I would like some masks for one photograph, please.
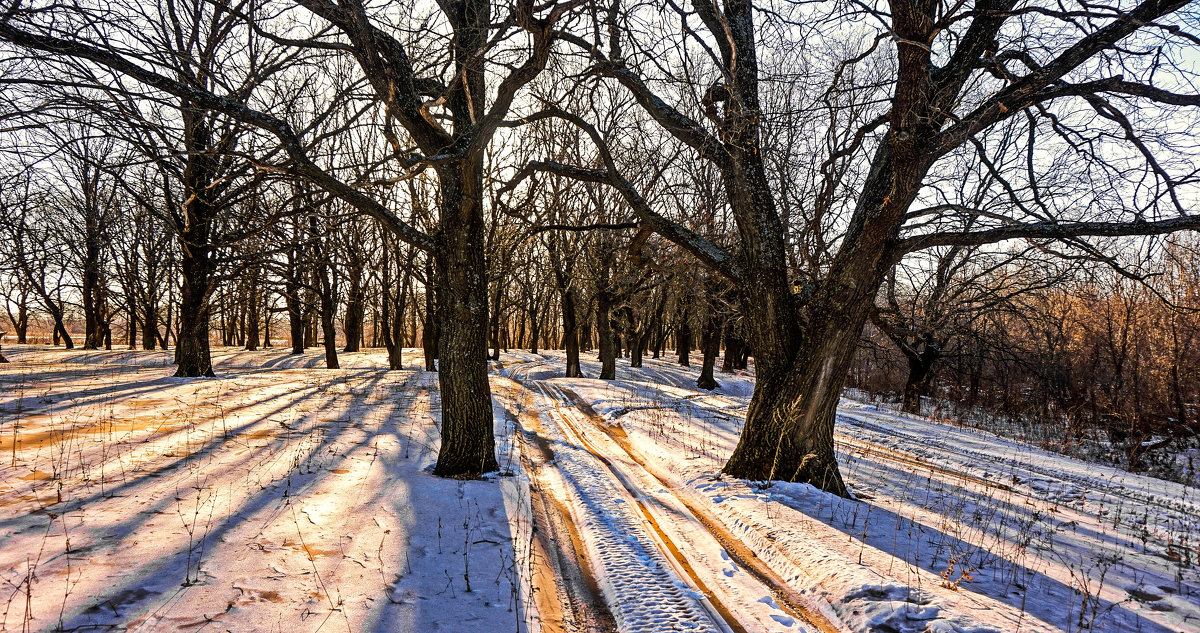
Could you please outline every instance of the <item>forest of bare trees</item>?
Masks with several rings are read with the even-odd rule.
[[[1144,469],[1200,434],[1200,168],[1196,7],[1180,0],[1073,6],[1000,0],[968,2],[675,2],[448,0],[436,2],[134,0],[65,4],[17,0],[0,11],[0,278],[9,343],[171,349],[179,378],[213,376],[210,345],[324,351],[327,368],[367,347],[387,348],[392,369],[415,363],[438,373],[443,412],[437,475],[472,478],[497,469],[487,363],[508,349],[566,349],[565,376],[580,376],[580,355],[596,354],[605,380],[648,357],[701,366],[699,387],[715,389],[725,373],[753,371],[757,381],[742,436],[724,471],[738,479],[802,481],[846,496],[833,445],[836,406],[847,385],[896,401],[906,412],[966,417],[981,411],[1025,425],[1068,430],[1053,448],[1104,440],[1117,464]]]

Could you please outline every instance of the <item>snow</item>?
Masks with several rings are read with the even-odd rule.
[[[620,629],[628,632],[693,631],[700,633],[719,630],[691,589],[678,576],[653,542],[653,538],[636,513],[634,501],[596,457],[583,448],[581,440],[549,415],[541,415],[541,431],[553,449],[562,487],[569,494],[576,527],[580,530],[589,558],[598,569],[602,589]],[[551,412],[548,403],[540,414]]]
[[[859,499],[838,499],[806,485],[741,481],[720,476],[720,467],[735,445],[754,385],[752,372],[716,373],[721,387],[711,393],[694,387],[698,369],[647,359],[642,369],[620,362],[616,381],[562,378],[563,352],[505,354],[491,366],[500,474],[481,481],[443,480],[429,475],[437,452],[440,411],[436,374],[420,371],[420,350],[406,350],[406,370],[391,373],[381,350],[339,355],[343,370],[324,370],[322,353],[214,351],[218,379],[174,380],[167,352],[68,352],[30,346],[5,346],[11,365],[0,365],[0,581],[6,589],[0,629],[199,630],[558,631],[552,588],[538,584],[546,563],[532,553],[531,486],[554,497],[577,532],[581,552],[620,631],[1124,632],[1200,632],[1200,489],[1079,461],[998,437],[844,400],[836,435],[844,476]],[[553,454],[535,467],[526,451],[535,437]],[[600,366],[587,357],[583,372],[595,377]]]
[[[844,475],[863,501],[842,500],[801,485],[776,483],[768,487],[719,477],[720,467],[736,442],[751,389],[749,376],[716,375],[722,386],[714,395],[694,388],[695,370],[647,359],[642,370],[619,366],[617,381],[550,379],[577,393],[611,424],[621,427],[648,463],[659,464],[663,479],[699,499],[747,544],[797,586],[822,596],[850,630],[1060,631],[1200,631],[1200,577],[1195,568],[1200,499],[1195,488],[1082,462],[976,432],[843,402],[838,436]],[[585,362],[584,374],[597,375],[598,365]],[[554,372],[545,368],[528,372],[548,379]]]
[[[0,482],[0,578],[8,589],[0,629],[287,630],[525,631],[523,562],[514,560],[514,545],[530,527],[507,499],[520,497],[521,477],[500,478],[500,482],[441,480],[428,474],[436,454],[439,410],[435,375],[415,371],[385,372],[370,369],[378,360],[348,358],[344,370],[281,369],[280,353],[218,353],[218,379],[170,379],[164,353],[69,353],[5,346],[12,363],[0,369],[0,402],[5,437]],[[501,425],[497,431],[504,441],[512,432]],[[306,365],[320,355],[305,355],[298,364]]]

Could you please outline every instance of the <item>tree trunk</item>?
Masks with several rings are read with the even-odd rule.
[[[411,279],[411,258],[408,266],[403,266],[403,280],[396,292],[394,300],[386,287],[382,293],[381,301],[383,340],[388,352],[390,370],[403,370],[404,318],[407,305],[407,300]],[[385,286],[390,286],[390,272],[385,275]],[[391,266],[386,260],[384,266]],[[397,256],[397,265],[401,262]]]
[[[131,297],[129,302],[126,326],[126,342],[129,349],[134,350],[137,346],[138,327],[137,310]]]
[[[247,295],[246,326],[244,331],[245,341],[245,350],[250,351],[256,351],[260,343],[260,327],[262,300],[260,284],[257,274],[253,274],[247,284]]]
[[[907,413],[921,415],[921,399],[929,397],[933,378],[935,373],[933,369],[939,355],[931,350],[927,350],[918,355],[905,354],[909,367],[909,372],[904,389],[902,399],[902,410]]]
[[[403,330],[404,334],[404,347],[418,347],[418,342],[417,333],[421,330],[418,321],[418,310],[414,308],[408,311],[408,326]],[[415,301],[416,298],[415,289],[410,291],[409,297]]]
[[[689,356],[692,343],[692,334],[688,314],[686,310],[681,313],[681,317],[676,339],[677,345],[678,361],[680,366],[690,366],[690,361]]]
[[[180,266],[182,274],[181,299],[179,314],[179,329],[176,339],[176,377],[214,377],[209,342],[209,288],[212,266],[210,262],[206,236],[199,236],[196,240],[192,231],[183,231],[179,237],[181,252]]]
[[[325,350],[326,369],[340,369],[338,357],[336,335],[336,298],[333,294],[332,289],[327,288],[322,291],[320,315],[323,345]]]
[[[661,358],[667,335],[667,328],[664,320],[659,317],[657,327],[656,327],[652,343],[653,351],[653,358],[657,359]]]
[[[231,318],[227,292],[223,292],[218,295],[216,308],[220,316],[218,327],[221,333],[221,345],[227,347],[232,345],[236,327]]]
[[[85,326],[85,334],[84,349],[94,350],[100,348],[103,343],[104,332],[100,302],[100,286],[98,264],[93,262],[85,261],[83,266],[81,284],[82,305],[84,314]]]
[[[169,340],[174,334],[176,325],[174,322],[174,315],[175,311],[174,304],[174,286],[172,285],[169,292],[166,311],[166,315],[164,331],[159,339],[160,346],[164,351],[168,349],[169,345]]]
[[[806,339],[800,350],[780,365],[758,361],[756,384],[743,433],[735,450],[723,470],[727,475],[752,480],[780,480],[809,483],[823,490],[847,497],[848,492],[839,472],[834,451],[833,431],[836,409],[846,374],[852,361],[865,316],[865,310],[856,322],[827,322]]]
[[[363,337],[364,309],[362,281],[363,271],[363,263],[356,258],[349,269],[344,326],[344,332],[346,339],[345,352],[358,352],[361,348],[361,341]]]
[[[639,368],[643,366],[643,348],[644,350],[643,340],[644,334],[634,331],[627,337],[628,341],[630,357],[630,368]]]
[[[243,285],[242,293],[237,304],[237,317],[236,324],[237,336],[234,342],[235,345],[245,347],[247,344],[247,334],[252,290],[249,289],[250,283],[246,281]]]
[[[437,371],[437,361],[439,353],[439,345],[441,328],[440,323],[438,290],[435,286],[436,280],[434,276],[432,263],[428,259],[426,265],[425,310],[425,321],[422,326],[422,343],[425,361],[425,371]]]
[[[732,319],[726,319],[723,336],[725,344],[725,351],[722,366],[722,371],[728,373],[733,371],[738,368],[742,359],[743,351],[743,342],[737,333]]]
[[[43,289],[39,288],[39,291],[42,296],[47,309],[51,316],[53,321],[53,329],[54,345],[57,346],[61,340],[65,348],[69,350],[74,348],[74,343],[65,325],[63,311],[60,305],[51,298]]]
[[[615,379],[617,345],[611,325],[611,304],[607,291],[602,290],[597,293],[596,306],[596,326],[598,335],[599,359],[602,365],[600,379],[611,380]],[[607,275],[601,282],[607,284]]]
[[[716,389],[719,385],[713,375],[717,356],[720,350],[721,332],[722,327],[719,319],[714,316],[709,316],[706,321],[701,336],[701,350],[703,354],[702,370],[697,381],[698,387],[708,390]]]
[[[22,300],[18,306],[18,314],[14,326],[18,344],[27,344],[28,318],[28,310],[27,303],[22,296]]]
[[[887,257],[888,245],[897,237],[905,213],[919,190],[919,179],[901,178],[893,171],[892,143],[883,142],[877,150],[872,169],[858,199],[855,217],[827,274],[818,286],[796,296],[787,275],[785,239],[776,219],[760,241],[758,257],[745,274],[753,283],[739,289],[748,341],[756,357],[756,386],[740,441],[722,472],[746,479],[775,479],[808,483],[839,496],[849,496],[834,455],[833,432],[837,404],[876,293],[892,263]],[[726,191],[743,193],[730,203],[742,217],[761,217],[760,208],[773,208],[774,203],[759,153],[749,151],[738,156],[745,170],[744,174],[724,173]],[[922,170],[921,156],[912,155],[899,162],[907,170]],[[886,230],[866,230],[867,226],[892,227]]]
[[[475,477],[497,469],[493,431],[492,403],[486,365],[488,312],[487,275],[484,257],[483,179],[481,157],[475,156],[437,170],[441,186],[441,228],[436,235],[435,250],[441,330],[438,343],[439,379],[442,404],[441,445],[433,474],[445,477]]]
[[[530,308],[530,352],[533,354],[538,354],[539,340],[541,333],[541,322],[539,316],[539,310],[541,303],[541,296],[537,293],[530,292],[530,301],[531,299]]]
[[[503,299],[503,285],[498,279],[494,284],[494,290],[490,304],[488,330],[491,342],[492,352],[486,355],[487,359],[498,361],[500,356],[501,303]]]
[[[158,308],[153,299],[148,297],[147,301],[142,305],[142,348],[145,350],[152,350],[156,349],[159,336],[158,327]],[[149,290],[147,294],[151,296],[155,290]]]
[[[642,360],[642,333],[638,330],[637,318],[631,307],[627,306],[622,309],[625,332],[624,341],[631,368],[639,368],[643,366]],[[630,301],[637,301],[636,296]]]
[[[289,331],[292,348],[292,354],[303,354],[305,349],[305,331],[303,315],[303,306],[301,301],[299,284],[290,278],[285,284],[285,293],[284,297],[289,319]],[[293,266],[288,273],[293,276],[298,275],[298,271]]]
[[[589,309],[585,311],[583,323],[580,329],[580,341],[581,351],[590,351],[592,342],[592,311]]]
[[[315,302],[311,300],[312,293],[307,293],[310,300],[305,302],[306,307],[304,315],[304,335],[305,347],[310,347],[317,346],[319,338],[317,331],[319,324],[319,297]]]
[[[404,282],[398,292],[394,304],[395,314],[390,325],[390,333],[387,338],[392,344],[388,351],[390,370],[403,370],[403,351],[404,325],[403,318],[406,310],[407,296],[410,276],[406,273]]]
[[[580,362],[580,338],[577,309],[577,297],[571,278],[571,274],[574,267],[574,259],[564,261],[561,257],[557,242],[550,242],[549,255],[556,288],[559,292],[563,335],[563,345],[566,355],[565,376],[569,378],[582,377]]]
[[[566,353],[566,367],[565,376],[569,378],[582,377],[580,363],[579,334],[577,325],[576,302],[574,289],[568,288],[562,292],[562,320],[564,332],[564,345]]]

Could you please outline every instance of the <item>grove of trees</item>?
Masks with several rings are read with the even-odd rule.
[[[753,369],[757,382],[742,436],[723,472],[737,478],[804,482],[846,496],[834,449],[835,409],[847,383],[895,392],[907,412],[939,400],[1102,430],[1125,448],[1125,464],[1200,432],[1199,244],[1200,101],[1195,64],[1200,12],[1183,0],[1068,5],[1018,0],[933,1],[699,0],[650,4],[575,0],[440,0],[436,3],[347,0],[168,0],[61,3],[14,0],[0,14],[0,290],[17,344],[42,334],[62,346],[172,348],[179,377],[213,376],[210,345],[323,347],[328,368],[362,347],[386,347],[393,370],[405,365],[404,348],[423,347],[423,367],[438,372],[443,410],[437,476],[472,477],[497,469],[487,363],[508,348],[566,349],[565,376],[581,376],[581,354],[596,351],[602,380],[616,378],[621,356],[637,368],[646,355],[691,364],[699,352],[700,389],[718,388],[722,372]]]

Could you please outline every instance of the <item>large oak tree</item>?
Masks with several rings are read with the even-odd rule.
[[[597,150],[596,163],[578,165],[549,160],[530,163],[522,175],[541,170],[614,186],[642,221],[726,277],[738,288],[748,343],[754,352],[757,382],[743,434],[723,472],[739,478],[807,482],[836,494],[848,495],[833,450],[835,411],[850,363],[880,284],[904,254],[939,246],[984,244],[1019,239],[1089,248],[1084,237],[1146,235],[1200,228],[1200,217],[1183,202],[1195,194],[1195,166],[1180,128],[1195,123],[1200,98],[1189,74],[1169,61],[1199,40],[1185,0],[1158,0],[1069,8],[1019,0],[984,0],[954,3],[926,0],[856,3],[757,4],[752,0],[669,2],[661,13],[617,0],[605,16],[606,28],[572,41],[581,53],[578,74],[620,84],[635,101],[642,116],[717,169],[737,229],[737,246],[727,250],[672,220],[642,197],[647,167],[617,151],[621,141],[584,117],[553,106],[545,114],[572,121],[591,136]],[[790,183],[770,163],[777,149],[769,144],[792,119],[763,98],[815,78],[826,83],[799,89],[807,110],[829,120],[824,150],[805,164],[813,186],[804,205],[808,227],[780,214]],[[976,159],[994,174],[994,195],[1005,203],[998,212],[939,202],[939,193],[953,192],[956,163]],[[1088,197],[1041,179],[1049,154],[1067,153],[1105,183],[1104,194]],[[793,233],[817,233],[815,258],[795,257]],[[760,66],[770,34],[773,68]]]

